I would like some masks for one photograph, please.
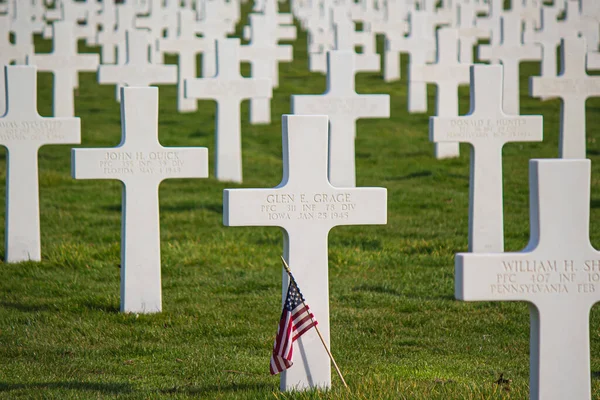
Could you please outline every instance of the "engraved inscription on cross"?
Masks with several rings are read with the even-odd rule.
[[[217,106],[215,129],[216,133],[215,152],[215,175],[218,180],[238,182],[242,182],[241,123],[240,106],[242,100],[255,97],[262,98],[272,98],[272,87],[269,79],[257,78],[245,78],[240,75],[239,48],[240,39],[226,39],[217,41],[217,74],[212,78],[185,79],[185,93],[187,98],[216,100]]]
[[[70,21],[58,21],[53,24],[53,52],[48,54],[35,54],[27,57],[28,64],[36,65],[40,71],[52,71],[54,76],[53,99],[53,115],[56,117],[70,117],[74,116],[74,89],[78,87],[78,75],[79,71],[94,72],[97,70],[99,63],[99,54],[79,54],[77,47],[77,40],[73,33],[74,27],[74,22]]]
[[[36,100],[36,68],[31,66],[5,66],[6,80],[6,113],[0,120],[0,144],[8,149],[6,187],[6,262],[41,261],[38,178],[38,149],[45,144],[76,144],[80,142],[80,118],[45,118],[38,115]]]
[[[145,87],[155,84],[173,84],[177,83],[177,66],[173,65],[163,65],[151,63],[149,59],[149,49],[151,45],[152,39],[149,33],[145,31],[135,30],[128,30],[126,34],[127,62],[123,65],[101,65],[98,69],[98,82],[101,84],[114,84],[141,87]]]
[[[356,186],[355,167],[355,152],[356,120],[362,118],[390,118],[390,102],[389,95],[363,95],[355,93],[355,53],[346,51],[329,51],[327,55],[327,89],[323,95],[293,95],[291,99],[291,106],[293,114],[308,115],[315,115],[324,114],[328,116],[330,125],[328,178],[332,185],[339,187],[352,187]]]
[[[504,80],[503,97],[503,110],[510,115],[520,115],[519,82],[519,66],[521,61],[539,61],[541,58],[541,47],[536,44],[523,44],[521,39],[522,27],[523,23],[519,16],[511,13],[500,18],[502,30],[502,42],[497,45],[492,44],[479,46],[479,58],[482,60],[488,60],[494,63],[502,63],[503,67]]]
[[[530,94],[534,97],[560,97],[562,101],[560,119],[561,117],[559,154],[560,158],[586,158],[586,100],[590,97],[600,97],[600,76],[589,76],[586,72],[586,48],[585,39],[573,37],[562,41],[561,73],[556,77],[531,77],[530,82]]]
[[[224,225],[229,226],[278,226],[284,231],[284,256],[294,273],[296,279],[314,314],[325,342],[329,345],[330,341],[328,279],[328,234],[333,227],[343,225],[386,224],[387,191],[383,188],[340,188],[332,186],[327,179],[328,120],[326,116],[320,115],[302,116],[284,115],[282,119],[283,131],[283,179],[277,187],[270,189],[225,189],[224,194]],[[295,359],[292,367],[281,374],[281,390],[307,389],[315,387],[328,388],[331,384],[331,374],[330,361],[315,331],[311,329],[296,342],[299,356]],[[283,271],[283,301],[288,281],[287,274]]]
[[[530,160],[530,216],[531,236],[528,246],[521,252],[488,254],[476,253],[462,253],[455,256],[455,294],[457,299],[468,301],[525,301],[531,303],[530,310],[531,323],[530,334],[530,398],[544,400],[591,399],[589,321],[591,307],[600,300],[600,253],[591,246],[589,238],[590,198],[590,160],[547,160]]]
[[[509,116],[502,111],[502,65],[476,65],[471,67],[471,76],[470,95],[471,109],[468,115],[457,117],[430,117],[430,139],[435,142],[464,142],[471,143],[469,207],[469,252],[500,252],[504,250],[503,231],[503,190],[502,167],[502,147],[509,142],[541,141],[543,135],[542,116]]]
[[[251,30],[251,40],[248,45],[240,47],[240,60],[250,62],[251,68],[251,76],[254,78],[265,78],[270,79],[273,88],[277,88],[279,84],[279,62],[286,61],[292,61],[293,57],[293,49],[291,45],[278,45],[274,34],[273,24],[268,21],[268,17],[257,14],[249,14]],[[254,124],[259,123],[271,123],[271,110],[269,98],[250,98],[250,122]]]
[[[421,64],[410,62],[410,81],[432,83],[437,85],[436,98],[436,115],[440,117],[457,117],[459,112],[458,97],[458,86],[469,84],[469,72],[470,64],[458,62],[459,48],[458,30],[452,28],[443,28],[437,31],[437,47],[438,51],[436,63],[432,64]],[[459,157],[459,142],[435,142],[435,155],[436,159]]]
[[[196,13],[191,10],[182,9],[178,11],[178,25],[179,31],[177,37],[163,38],[158,41],[158,47],[161,52],[168,53],[176,53],[179,57],[178,61],[177,106],[179,112],[190,112],[198,109],[196,100],[191,98],[185,98],[184,81],[196,77],[197,66],[196,59],[196,55],[214,47],[214,43],[209,43],[207,40],[196,35],[194,26],[196,22],[195,17]]]
[[[122,138],[120,145],[114,148],[72,149],[72,174],[75,179],[115,179],[123,182],[122,201],[121,265],[121,312],[149,313],[161,311],[161,279],[158,188],[163,179],[176,178],[204,178],[208,176],[208,153],[206,148],[164,147],[158,141],[158,88],[135,88],[122,88],[123,100],[121,104]]]

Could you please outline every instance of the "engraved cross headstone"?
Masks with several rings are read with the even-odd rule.
[[[0,145],[7,147],[6,208],[6,235],[6,262],[35,261],[41,260],[38,178],[38,149],[45,144],[75,144],[80,142],[80,118],[42,118],[37,111],[37,82],[35,66],[5,66],[6,79],[6,113],[0,120]]]
[[[585,39],[573,37],[562,41],[561,73],[556,77],[531,77],[530,82],[530,94],[535,97],[546,96],[558,97],[562,98],[561,111],[560,143],[559,152],[561,158],[586,158],[586,112],[585,105],[587,98],[600,96],[600,77],[586,75],[586,50]]]
[[[471,67],[470,77],[471,109],[468,115],[457,117],[430,117],[430,139],[435,142],[464,142],[471,143],[469,206],[469,252],[500,252],[504,251],[503,213],[502,147],[508,142],[541,141],[543,135],[542,116],[509,116],[502,111],[502,65],[476,65]]]
[[[242,182],[241,125],[240,105],[242,100],[257,97],[270,98],[272,94],[270,79],[254,78],[245,78],[240,75],[239,48],[239,39],[225,39],[217,41],[217,74],[212,78],[189,79],[185,80],[185,93],[187,98],[216,100],[217,106],[215,128],[216,138],[215,175],[218,180],[238,182]]]
[[[541,58],[541,46],[534,44],[523,44],[521,39],[522,27],[522,22],[519,16],[514,14],[504,15],[500,20],[502,25],[502,39],[501,44],[497,45],[492,44],[490,45],[479,46],[479,58],[483,60],[489,60],[493,63],[501,62],[503,66],[504,81],[503,98],[503,110],[510,115],[520,115],[519,68],[520,62],[525,61],[539,61]]]
[[[25,60],[27,55],[22,53],[16,45],[10,42],[9,31],[9,15],[0,15],[0,115],[4,115],[5,111],[5,102],[6,98],[5,93],[5,66],[22,59]]]
[[[163,147],[158,140],[158,88],[151,88],[122,88],[123,100],[121,104],[122,138],[120,145],[114,148],[80,148],[72,150],[72,174],[74,179],[115,179],[123,182],[122,201],[121,267],[121,312],[145,313],[160,312],[162,308],[161,293],[159,211],[158,188],[163,179],[176,178],[204,178],[208,176],[208,153],[206,148]]]
[[[277,187],[270,189],[225,189],[223,204],[225,226],[277,226],[285,230],[283,250],[284,257],[294,272],[294,276],[319,324],[319,328],[326,343],[330,344],[328,258],[328,233],[334,226],[345,225],[385,224],[387,219],[387,194],[385,188],[339,188],[330,184],[327,178],[328,150],[328,123],[326,115],[308,116],[287,115],[283,117],[283,179]],[[296,343],[297,349],[293,367],[281,373],[281,390],[300,390],[314,387],[327,388],[331,386],[331,371],[329,358],[315,331],[311,330],[303,335]],[[288,276],[283,272],[283,299],[287,288]]]
[[[198,110],[196,99],[186,98],[184,88],[184,80],[196,77],[197,66],[196,59],[197,54],[205,52],[208,49],[212,50],[215,44],[206,42],[207,40],[196,35],[194,27],[196,22],[195,17],[195,11],[182,9],[178,12],[179,30],[179,35],[175,37],[161,39],[158,43],[159,51],[167,53],[176,53],[179,57],[178,63],[177,106],[179,112],[189,112]]]
[[[177,83],[177,66],[173,65],[164,65],[151,63],[149,57],[149,50],[152,40],[148,32],[137,30],[126,31],[127,55],[127,62],[122,65],[101,65],[98,69],[98,82],[101,84],[112,84],[142,87],[149,86],[153,84],[173,84]]]
[[[468,301],[526,301],[530,303],[530,398],[538,400],[591,399],[589,321],[591,307],[600,300],[600,253],[591,246],[589,238],[590,206],[590,160],[551,160],[530,160],[530,218],[531,234],[529,244],[522,252],[508,253],[460,253],[455,256],[455,294],[457,299]]]
[[[410,81],[432,83],[437,85],[436,98],[436,115],[440,117],[453,117],[458,116],[459,109],[458,96],[458,86],[469,84],[469,72],[470,64],[460,63],[458,60],[459,50],[458,31],[453,28],[443,28],[437,31],[437,44],[438,54],[435,64],[418,64],[411,61],[410,68]],[[437,159],[459,157],[459,142],[435,142],[435,156]]]
[[[73,34],[74,22],[66,20],[64,21],[58,21],[53,24],[53,52],[48,54],[33,54],[27,58],[28,64],[32,64],[37,66],[39,71],[50,71],[54,74],[53,93],[53,115],[56,117],[70,117],[74,116],[74,90],[78,85],[78,73],[83,71],[88,72],[95,72],[99,64],[99,54],[82,54],[78,53],[77,44],[77,39]]]
[[[355,53],[346,51],[329,51],[327,55],[327,90],[321,95],[293,95],[291,99],[291,109],[294,114],[307,115],[315,115],[324,114],[329,117],[330,132],[328,161],[329,159],[328,176],[331,184],[338,187],[356,187],[355,155],[356,120],[362,118],[390,118],[390,100],[389,95],[365,95],[357,94],[355,90],[355,74],[354,61]]]
[[[252,31],[251,40],[248,45],[240,47],[240,60],[250,62],[251,70],[251,74],[253,78],[263,78],[270,79],[273,88],[277,88],[279,84],[279,62],[284,61],[292,61],[293,57],[293,49],[291,45],[278,45],[274,36],[272,36],[273,31],[268,21],[268,17],[257,14],[251,14],[249,17]],[[270,98],[250,98],[250,122],[254,124],[259,123],[271,123],[271,115]]]
[[[15,35],[14,39],[15,45],[20,52],[21,56],[17,61],[17,64],[25,64],[27,55],[34,53],[34,43],[33,41],[34,33],[38,33],[42,31],[45,25],[44,21],[33,20],[33,7],[32,3],[25,1],[14,1],[14,13],[13,18],[10,22],[10,31]]]

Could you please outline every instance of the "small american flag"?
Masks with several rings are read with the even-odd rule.
[[[277,374],[289,368],[293,365],[292,359],[293,351],[293,343],[301,336],[311,328],[317,325],[317,322],[304,301],[304,299],[293,279],[291,279],[281,317],[270,363],[270,371],[271,375]]]

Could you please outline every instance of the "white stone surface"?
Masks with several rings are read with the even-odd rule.
[[[142,87],[149,86],[153,84],[177,84],[177,66],[173,65],[152,64],[149,58],[149,50],[152,45],[153,40],[148,32],[139,30],[126,31],[127,57],[127,62],[122,65],[101,65],[98,69],[98,82],[101,84],[112,84]]]
[[[217,102],[216,120],[215,127],[216,132],[215,153],[215,174],[217,179],[223,181],[242,182],[241,126],[240,104],[242,100],[255,97],[262,98],[272,98],[272,92],[270,79],[250,78],[243,78],[240,73],[239,48],[240,39],[226,39],[217,41],[217,72],[214,78],[206,78],[185,80],[185,94],[187,98],[213,100]]]
[[[536,97],[558,97],[562,98],[559,154],[560,158],[586,158],[586,112],[585,105],[587,98],[600,96],[600,77],[586,75],[586,51],[585,38],[570,38],[562,40],[561,74],[556,77],[530,77],[530,95]]]
[[[479,7],[479,5],[473,1],[462,0],[464,1],[458,3],[457,24],[459,40],[459,57],[460,62],[469,64],[473,63],[473,48],[480,39],[489,39],[491,35],[490,30],[476,26],[477,14]]]
[[[173,53],[178,54],[178,58],[177,107],[179,112],[192,112],[198,109],[196,100],[191,98],[185,98],[184,83],[186,79],[196,78],[197,74],[197,64],[196,59],[198,54],[205,52],[208,48],[211,52],[215,44],[208,43],[206,39],[198,37],[195,32],[195,11],[182,9],[178,12],[179,29],[179,33],[176,37],[160,39],[158,43],[159,51],[167,53]]]
[[[37,113],[37,88],[36,69],[31,66],[5,66],[7,89],[6,113],[0,120],[0,145],[7,147],[6,206],[6,230],[5,234],[6,248],[6,262],[41,261],[38,178],[38,149],[45,144],[75,144],[80,142],[80,118],[44,118]]]
[[[35,54],[27,57],[28,64],[36,65],[39,71],[48,71],[52,72],[54,77],[53,90],[53,115],[56,117],[72,117],[75,115],[74,104],[74,91],[78,86],[78,72],[95,72],[99,64],[99,54],[84,54],[78,53],[77,44],[77,40],[73,33],[74,27],[74,23],[70,21],[66,20],[64,21],[58,21],[53,24],[53,52],[46,54]]]
[[[390,118],[390,100],[389,95],[360,95],[355,92],[355,74],[354,61],[355,53],[343,51],[329,51],[327,57],[327,91],[321,95],[293,95],[291,99],[291,109],[294,114],[305,115],[317,115],[324,114],[329,117],[330,134],[328,158],[329,162],[328,177],[331,184],[337,187],[356,187],[355,154],[356,120],[363,118]]]
[[[530,399],[542,400],[591,399],[590,366],[589,320],[591,307],[600,300],[600,253],[591,246],[589,238],[590,206],[590,160],[555,160],[530,160],[530,220],[531,232],[529,244],[521,253],[458,253],[455,262],[455,294],[457,299],[468,301],[525,301],[530,303],[531,326],[530,331]]]
[[[411,32],[408,37],[411,42],[410,47],[410,64],[423,64],[427,62],[433,62],[436,58],[436,38],[434,34],[436,27],[430,20],[430,16],[424,11],[419,12],[415,11],[411,13]],[[428,107],[427,100],[427,92],[426,83],[413,80],[409,77],[408,90],[408,112],[413,113],[426,112]]]
[[[163,7],[163,0],[149,0],[149,11],[147,15],[135,17],[135,27],[149,30],[152,38],[156,40],[163,39],[166,35],[167,28],[173,24],[177,18],[177,14],[172,12],[172,8]],[[153,45],[151,50],[153,54],[151,58],[154,64],[162,64],[164,61],[162,52],[158,48],[157,46]]]
[[[338,188],[331,185],[327,180],[328,129],[326,116],[289,116],[283,116],[283,179],[277,187],[270,189],[225,189],[223,198],[224,222],[225,226],[279,226],[285,231],[283,253],[319,325],[319,329],[328,345],[330,341],[328,278],[328,233],[333,227],[343,225],[385,224],[387,220],[387,194],[385,188]],[[281,374],[281,390],[302,390],[316,387],[327,388],[331,386],[331,369],[329,359],[314,329],[304,334],[295,344],[294,365]],[[282,295],[284,299],[288,281],[287,275],[284,270]]]
[[[121,104],[122,138],[120,145],[114,148],[72,149],[72,174],[74,179],[115,179],[123,182],[122,202],[121,273],[121,312],[150,313],[162,311],[158,188],[163,180],[171,178],[204,178],[208,176],[208,152],[206,148],[178,147],[163,147],[158,140],[158,88],[122,88],[123,100]]]
[[[249,44],[245,46],[241,46],[239,52],[241,61],[246,61],[250,63],[251,69],[251,76],[254,78],[265,78],[270,80],[273,88],[277,88],[279,84],[279,62],[293,60],[293,49],[291,45],[278,45],[276,39],[273,35],[273,31],[272,26],[269,22],[267,17],[257,14],[250,14],[249,18],[252,31],[251,40]],[[253,124],[267,124],[271,122],[271,115],[270,98],[250,98],[250,122]]]
[[[135,9],[131,2],[116,5],[115,9],[116,21],[116,27],[114,30],[108,29],[99,33],[98,40],[102,47],[102,64],[112,64],[116,62],[120,64],[125,64],[127,57],[126,41],[127,32],[135,29]],[[120,89],[117,93],[119,95]]]
[[[554,77],[557,73],[556,61],[557,49],[563,36],[558,28],[557,20],[558,10],[554,7],[544,7],[541,12],[542,13],[541,20],[542,28],[536,31],[528,30],[524,32],[524,39],[525,43],[538,43],[542,48],[541,75],[547,77]]]
[[[229,34],[233,34],[235,30],[236,13],[228,4],[236,5],[236,2],[229,3],[222,0],[203,0],[203,12],[199,14],[201,19],[197,25],[197,33],[201,33],[203,38],[209,43],[215,44],[218,40],[225,40]],[[214,77],[217,71],[216,58],[216,47],[213,45],[212,49],[207,49],[203,52],[201,73],[203,77],[207,78]]]
[[[587,53],[587,69],[592,70],[600,70],[600,52],[591,52]]]
[[[19,50],[21,57],[17,60],[17,64],[26,64],[26,56],[34,53],[34,48],[33,37],[35,33],[41,33],[45,25],[43,21],[33,19],[33,5],[26,1],[14,1],[14,14],[10,22],[10,30],[14,35],[15,46]]]
[[[25,60],[27,55],[22,53],[15,44],[11,43],[9,39],[9,15],[0,15],[0,116],[4,114],[6,110],[5,105],[6,98],[5,93],[5,70],[4,66],[20,60]]]
[[[503,108],[506,113],[510,115],[520,115],[519,68],[520,62],[527,61],[541,61],[541,46],[534,44],[523,44],[521,39],[522,33],[522,22],[518,15],[512,14],[501,17],[502,33],[502,42],[498,45],[490,44],[492,45],[479,46],[478,51],[479,58],[482,60],[487,60],[493,63],[502,63],[504,74]]]
[[[435,142],[462,142],[471,144],[469,207],[469,252],[504,252],[503,239],[503,189],[502,166],[502,150],[505,143],[514,142],[541,141],[543,136],[542,116],[509,116],[502,111],[502,65],[473,65],[471,69],[471,110],[468,115],[457,117],[430,117],[430,139]]]
[[[440,28],[437,33],[437,47],[438,51],[436,62],[432,64],[419,64],[411,61],[410,68],[410,81],[436,84],[436,115],[440,117],[458,117],[459,109],[458,89],[460,85],[468,85],[470,81],[470,64],[458,62],[459,52],[459,44],[458,31],[454,28]],[[435,142],[435,156],[438,159],[459,157],[459,142]]]

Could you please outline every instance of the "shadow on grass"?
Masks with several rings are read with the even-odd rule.
[[[402,176],[392,177],[388,177],[384,178],[385,180],[390,181],[402,181],[419,178],[429,177],[433,175],[434,174],[430,171],[420,171],[422,172],[417,172]]]
[[[0,392],[6,392],[24,389],[24,390],[41,389],[66,389],[87,391],[100,392],[107,394],[123,394],[132,392],[132,388],[130,384],[118,383],[105,383],[83,382],[66,381],[64,382],[40,382],[20,384],[16,384],[0,382]]]
[[[215,132],[209,132],[197,130],[195,131],[188,136],[191,138],[195,138],[202,137],[202,138],[206,137],[210,137],[215,134],[213,133]]]
[[[356,291],[360,291],[371,292],[381,294],[386,294],[400,297],[404,296],[396,290],[395,289],[379,285],[372,285],[364,284],[355,287],[351,290]]]
[[[223,209],[222,203],[204,204],[198,204],[194,202],[188,202],[190,203],[169,204],[161,205],[160,210],[164,212],[181,212],[204,210],[222,215]],[[115,204],[102,207],[103,210],[111,212],[121,212],[122,208],[121,204]]]
[[[99,311],[109,313],[120,313],[120,305],[107,301],[100,300],[96,301],[87,299],[79,304],[84,308],[94,311]]]
[[[26,312],[54,311],[58,308],[52,306],[36,304],[27,304],[14,302],[2,301],[0,303],[0,307],[12,309],[17,311]]]
[[[161,393],[168,394],[207,395],[219,393],[227,393],[249,391],[275,391],[279,388],[271,384],[261,383],[243,383],[239,384],[233,383],[227,384],[217,384],[202,386],[197,386],[175,387],[160,390]]]
[[[591,208],[600,208],[600,199],[592,199],[590,204]]]

